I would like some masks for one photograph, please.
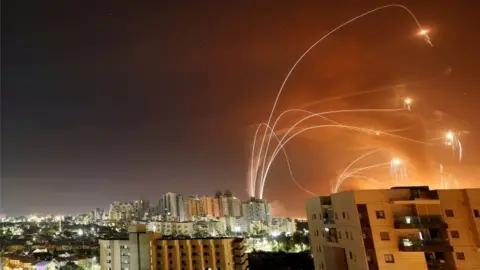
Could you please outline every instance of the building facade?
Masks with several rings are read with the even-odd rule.
[[[169,192],[163,195],[162,195],[159,201],[158,210],[157,214],[163,217],[163,221],[164,220],[186,221],[188,218],[186,214],[185,207],[185,202],[183,196],[173,192]]]
[[[268,224],[272,223],[271,222],[271,207],[269,203],[267,203],[267,201],[259,199],[251,198],[250,200],[244,201],[242,203],[242,211],[243,215],[249,222],[256,221],[260,221],[265,222]]]
[[[210,269],[233,270],[241,270],[248,269],[248,258],[245,252],[245,244],[244,239],[238,238],[213,238],[191,239],[166,239],[158,234],[153,234],[151,238],[150,252],[151,258],[151,270],[172,270],[195,269]]]
[[[138,270],[145,270],[150,269],[149,244],[149,238],[146,232],[146,225],[133,225],[129,227],[129,235],[127,238],[107,239],[99,239],[100,258],[99,263],[102,270],[115,270],[119,269]]]
[[[174,235],[183,236],[189,236],[193,235],[194,231],[194,226],[193,222],[176,222],[160,221],[157,221],[153,222],[149,222],[147,228],[148,232],[158,233],[164,235],[170,236]]]
[[[430,190],[426,187],[400,187],[387,190],[363,190],[344,192],[308,199],[306,205],[312,252],[316,269],[398,270],[403,269],[480,269],[480,189],[436,190]]]
[[[201,206],[201,213],[203,216],[210,217],[220,217],[220,208],[219,199],[212,196],[202,196],[201,198],[200,196]]]

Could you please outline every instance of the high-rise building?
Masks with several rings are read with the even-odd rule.
[[[271,207],[269,203],[268,203],[264,200],[252,198],[250,200],[244,201],[242,203],[242,212],[244,216],[249,222],[256,221],[262,221],[267,223],[271,223]]]
[[[150,269],[149,239],[146,233],[146,225],[133,225],[129,227],[129,236],[124,238],[104,239],[99,239],[100,258],[99,262],[102,269],[107,270],[125,269],[134,270],[145,270]]]
[[[248,269],[248,257],[245,252],[246,248],[244,239],[238,238],[216,238],[184,239],[164,239],[160,234],[151,235],[151,270],[172,270],[195,269],[210,269],[233,270],[243,270]]]
[[[146,218],[150,211],[149,202],[146,200],[136,200],[132,202],[134,211],[135,219],[138,220],[143,220]]]
[[[399,187],[386,190],[363,190],[343,192],[309,199],[306,204],[312,251],[316,269],[354,269],[365,270],[376,269],[380,270],[387,269],[480,269],[480,189],[431,190],[427,187]]]
[[[220,206],[218,198],[210,196],[202,196],[201,198],[200,196],[201,206],[201,212],[203,216],[210,217],[220,217]]]
[[[237,198],[232,195],[231,191],[227,190],[223,194],[219,191],[216,192],[215,197],[218,201],[219,203],[219,207],[220,217],[238,217],[242,216],[242,207],[241,200]]]
[[[98,208],[96,208],[96,209],[92,211],[92,217],[93,221],[98,221],[103,219],[104,211],[104,209]]]
[[[135,217],[135,213],[134,208],[132,203],[124,203],[117,201],[114,202],[114,203],[110,205],[109,212],[109,219],[112,221],[129,221],[134,219]]]
[[[201,211],[201,202],[199,198],[195,196],[190,196],[186,201],[186,209],[188,220],[190,220],[193,218],[191,217],[201,216],[202,212]]]
[[[185,209],[185,202],[182,196],[176,193],[169,192],[164,195],[162,195],[159,201],[158,214],[164,217],[165,220],[186,221],[187,217]]]

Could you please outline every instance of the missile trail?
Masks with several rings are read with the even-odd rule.
[[[377,132],[377,131],[371,129],[365,128],[355,127],[357,126],[337,125],[331,124],[329,125],[320,125],[312,126],[304,128],[299,131],[295,133],[285,140],[279,145],[277,147],[270,157],[270,159],[266,168],[265,172],[263,176],[264,178],[260,186],[259,194],[259,198],[263,198],[263,191],[266,181],[266,177],[274,159],[282,147],[292,139],[298,135],[309,130],[318,128],[329,127],[333,127],[346,129],[350,130],[366,132],[368,133]],[[397,138],[399,138],[414,142],[419,143],[425,144],[425,142],[415,140],[397,135],[383,132],[381,134]]]
[[[276,107],[281,94],[286,84],[292,73],[296,67],[307,54],[315,47],[325,39],[340,29],[353,22],[361,18],[377,11],[382,10],[388,8],[400,8],[408,12],[415,22],[421,32],[423,29],[413,12],[404,5],[396,4],[390,4],[381,6],[368,11],[353,18],[344,22],[330,31],[315,42],[301,55],[290,69],[283,81],[277,94],[274,102],[268,119],[266,123],[269,127]],[[262,153],[263,147],[267,133],[267,129],[265,129],[261,144],[259,153]],[[426,33],[424,33],[425,38],[428,43],[433,46],[430,41],[430,39]],[[269,134],[269,140],[271,139],[272,133]]]
[[[397,112],[405,110],[396,108],[394,109],[347,109],[330,111],[317,113],[312,114],[303,118],[299,120],[293,125],[290,128],[282,138],[281,141],[284,141],[288,134],[297,126],[301,123],[307,120],[316,116],[322,116],[328,114],[346,113],[359,112]],[[267,142],[267,147],[266,145],[265,153],[262,164],[261,175],[262,186],[263,185],[265,172],[265,166],[269,148],[271,138],[269,138]],[[274,126],[273,124],[272,129],[275,129],[275,126],[278,121],[275,121]],[[329,119],[329,121],[334,123],[338,125],[338,123]],[[373,132],[380,133],[377,130]]]

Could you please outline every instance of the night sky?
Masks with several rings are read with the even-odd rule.
[[[148,199],[156,200],[160,194],[171,191],[186,195],[212,194],[218,189],[231,189],[235,195],[246,199],[246,181],[251,143],[255,124],[266,120],[274,98],[287,71],[306,48],[335,26],[386,1],[304,1],[134,1],[38,1],[2,0],[1,50],[2,108],[2,212],[7,214],[46,213],[79,213],[106,206],[114,200]],[[432,29],[433,49],[415,35],[415,24],[406,12],[400,9],[389,9],[370,15],[335,34],[312,52],[293,75],[281,98],[278,111],[339,95],[421,80],[420,84],[404,87],[403,91],[419,102],[417,113],[427,118],[434,114],[442,114],[442,123],[432,128],[439,130],[448,127],[469,131],[464,137],[465,157],[463,166],[475,168],[479,161],[479,92],[480,35],[478,31],[480,3],[476,1],[399,1],[412,9],[422,24]],[[330,179],[354,157],[304,137],[288,147],[298,180],[320,193],[328,192]],[[274,203],[278,214],[304,215],[304,200],[310,196],[295,187],[287,177],[283,159],[279,158],[266,188],[265,197]],[[315,105],[317,111],[335,108],[379,107],[399,95],[398,91],[387,91],[342,101],[326,102]],[[344,146],[349,151],[356,140],[348,139],[349,144],[338,140],[336,146]],[[344,138],[328,132],[325,143]]]

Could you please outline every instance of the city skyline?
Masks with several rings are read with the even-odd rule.
[[[348,10],[338,3],[276,4],[276,9],[263,12],[270,5],[249,3],[204,5],[193,3],[187,7],[175,3],[139,4],[135,5],[98,3],[87,8],[84,3],[66,3],[62,6],[34,1],[29,6],[12,1],[2,4],[2,206],[1,213],[14,214],[38,212],[77,213],[114,202],[143,198],[152,200],[169,191],[185,195],[212,194],[218,189],[229,189],[241,199],[248,198],[246,183],[251,139],[255,124],[266,120],[272,99],[286,72],[301,52],[315,40],[340,22],[374,7],[375,2],[350,3]],[[380,107],[406,93],[415,99],[413,110],[423,116],[416,119],[352,119],[383,128],[391,128],[393,124],[433,123],[438,133],[448,129],[467,131],[462,139],[468,149],[477,149],[479,144],[476,100],[480,100],[475,65],[480,56],[475,46],[479,36],[466,31],[476,22],[477,3],[463,3],[453,10],[448,3],[400,1],[415,12],[422,24],[432,29],[433,48],[428,48],[415,37],[412,23],[404,12],[391,10],[373,15],[338,33],[310,56],[293,76],[279,105],[279,111],[292,107],[299,107],[343,94],[347,95],[381,87],[400,85],[399,89],[346,100],[322,103],[318,110],[328,110],[337,107]],[[330,183],[338,174],[337,169],[351,161],[353,144],[366,143],[360,138],[340,137],[345,149],[334,149],[340,134],[328,132],[325,140],[318,142],[312,136],[301,139],[288,149],[297,180],[317,193],[330,193]],[[304,216],[304,199],[311,196],[291,183],[283,161],[279,158],[266,186],[265,196],[277,211],[293,216]],[[477,175],[480,158],[477,151],[466,151],[462,164],[444,167],[457,174]],[[418,164],[429,159],[427,153],[406,145],[385,145],[393,150],[415,157]],[[407,135],[424,138],[424,130],[414,129]],[[470,177],[467,182],[476,184],[477,177]]]

